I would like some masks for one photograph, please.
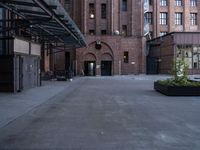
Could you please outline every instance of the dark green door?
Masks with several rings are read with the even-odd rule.
[[[102,61],[101,64],[101,75],[104,76],[111,76],[112,74],[112,61]]]
[[[148,57],[147,60],[147,74],[159,74],[158,68],[159,66],[158,62],[158,58],[153,57],[152,59],[152,57]]]

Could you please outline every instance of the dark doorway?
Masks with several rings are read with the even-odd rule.
[[[38,86],[40,81],[39,72],[40,60],[37,58],[35,58],[34,61],[34,67],[33,65],[34,71],[34,86]]]
[[[84,67],[85,65],[85,72],[84,70],[85,76],[95,76],[96,74],[96,65],[95,61],[85,61]]]
[[[65,70],[68,71],[72,68],[69,67],[71,67],[70,58],[70,52],[65,52]]]
[[[101,64],[101,75],[104,76],[111,76],[112,74],[112,61],[102,61]]]
[[[23,70],[24,62],[23,57],[19,56],[19,87],[18,92],[19,92],[23,90],[23,76],[24,68]]]
[[[149,57],[147,59],[147,74],[157,74],[160,72],[158,71],[159,65],[158,67],[159,63],[158,65],[158,59],[154,57],[155,58]]]

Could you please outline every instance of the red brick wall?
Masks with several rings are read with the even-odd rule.
[[[104,44],[108,46],[112,52],[113,62],[113,74],[132,74],[145,73],[146,67],[146,59],[144,51],[146,42],[143,36],[143,16],[142,1],[138,1],[128,0],[128,11],[126,12],[121,11],[121,0],[72,0],[72,12],[70,12],[71,16],[85,35],[87,40],[88,47],[76,50],[76,54],[77,70],[79,74],[83,68],[84,60],[84,55],[90,52],[92,54],[96,57],[97,65],[100,65],[101,60],[101,56],[105,51],[106,47],[102,47],[102,50],[99,51],[94,48],[94,42],[97,40],[101,40]],[[164,7],[160,6],[160,0],[155,0],[150,8],[150,12],[153,12],[153,19],[154,17],[153,25],[151,25],[150,30],[154,32],[154,37],[159,37],[161,30],[162,32],[185,31],[199,31],[200,18],[198,14],[198,26],[190,26],[190,12],[197,13],[200,8],[199,1],[197,7],[190,8],[190,0],[183,0],[183,6],[179,7],[175,7],[175,0],[169,0],[168,6]],[[171,70],[171,66],[173,58],[173,53],[174,48],[172,44],[171,38],[172,37],[168,36],[163,39],[164,42],[161,43],[160,47],[154,47],[154,51],[152,51],[152,55],[161,59],[159,66],[160,73],[169,73]],[[183,12],[183,26],[175,26],[175,12]],[[160,12],[168,12],[168,25],[160,25],[159,20]],[[127,25],[128,29],[128,37],[118,36],[113,35],[117,29],[121,36],[122,30],[122,25]],[[89,19],[89,3],[95,3],[95,19]],[[101,4],[106,2],[107,6],[107,19],[101,19]],[[124,51],[129,51],[129,63],[123,63],[123,55]],[[96,30],[96,36],[88,36],[89,30]],[[101,30],[107,30],[108,35],[104,36],[101,36]],[[100,70],[101,69],[97,68],[97,74],[100,75]]]
[[[113,74],[133,74],[144,73],[145,67],[145,57],[144,57],[142,41],[143,27],[142,23],[143,21],[142,5],[142,1],[136,1],[128,0],[128,10],[125,12],[120,9],[122,5],[121,0],[83,0],[77,4],[79,9],[74,11],[73,19],[79,24],[81,23],[81,30],[86,36],[88,47],[86,48],[78,49],[76,54],[77,68],[79,75],[84,68],[84,55],[88,53],[93,53],[96,57],[97,65],[100,65],[101,61],[101,56],[104,51],[104,47],[99,51],[94,49],[94,43],[96,40],[100,40],[105,44],[110,47],[112,52],[113,62]],[[95,19],[89,19],[89,3],[95,3]],[[101,4],[106,2],[107,8],[107,19],[101,19]],[[128,33],[128,37],[120,36],[122,32],[122,25],[127,25]],[[125,51],[129,51],[129,63],[124,63],[123,56]],[[88,35],[89,30],[96,30],[96,35],[92,36]],[[107,30],[107,36],[101,36],[101,30]],[[116,30],[120,32],[119,36],[114,35]],[[97,75],[100,75],[101,73],[97,67]],[[93,45],[90,44],[93,43]]]
[[[200,9],[200,3],[198,0],[197,3],[197,7],[191,7],[190,4],[190,0],[183,0],[182,2],[182,6],[175,6],[175,0],[168,0],[168,5],[166,6],[160,6],[160,0],[154,0],[149,12],[152,12],[153,14],[153,25],[150,26],[150,31],[153,31],[154,33],[154,38],[160,36],[160,32],[188,32],[186,31],[195,32],[200,31],[200,16],[199,14],[197,15],[198,19],[197,18],[198,23],[197,26],[191,26],[190,23],[190,13],[198,13]],[[160,25],[160,12],[167,12],[168,14],[168,24],[166,25]],[[183,14],[183,25],[175,25],[175,13],[177,12],[182,12]]]
[[[161,61],[159,63],[159,73],[162,74],[171,74],[172,72],[173,62],[176,54],[175,49],[176,45],[177,45],[174,40],[174,35],[170,34],[172,35],[164,36],[163,38],[157,39],[159,44],[159,42],[162,44],[155,46],[151,47],[150,50],[149,56],[151,57],[155,57],[160,59]],[[189,74],[198,74],[200,73],[200,69],[190,69],[189,72]],[[182,36],[188,36],[183,34]],[[156,40],[153,41],[156,42]]]
[[[139,69],[141,65],[140,62],[141,48],[141,40],[137,38],[126,38],[119,36],[87,36],[87,39],[88,47],[86,48],[77,49],[76,51],[77,71],[78,74],[81,74],[84,69],[84,62],[86,59],[86,54],[90,53],[91,54],[95,56],[96,60],[96,65],[99,66],[96,71],[97,75],[101,75],[100,66],[101,64],[102,58],[103,60],[102,55],[106,53],[111,55],[113,59],[113,69],[112,71],[114,75],[123,74],[136,74],[140,73],[140,69]],[[124,53],[124,51],[128,51],[129,53],[129,63],[124,63],[123,57]],[[101,50],[99,50],[95,49],[95,41],[100,40],[102,44],[102,46]]]
[[[169,36],[165,36],[162,38],[156,40],[158,41],[154,40],[154,42],[158,44],[158,45],[151,46],[150,50],[149,57],[158,58],[159,60],[159,69],[158,73],[163,74],[170,74],[172,70],[174,55],[174,51],[173,38],[170,34]]]

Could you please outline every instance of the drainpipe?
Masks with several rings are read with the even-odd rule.
[[[158,34],[157,26],[158,28],[158,26],[157,23],[158,25],[157,18],[158,18],[157,15],[158,10],[157,9],[158,9],[157,6],[157,0],[156,0],[156,38]]]

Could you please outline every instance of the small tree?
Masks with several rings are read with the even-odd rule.
[[[182,82],[180,83],[186,83],[188,79],[188,66],[184,60],[182,59],[178,59],[177,61],[177,58],[173,64],[173,73],[175,82],[180,82],[178,83]]]

